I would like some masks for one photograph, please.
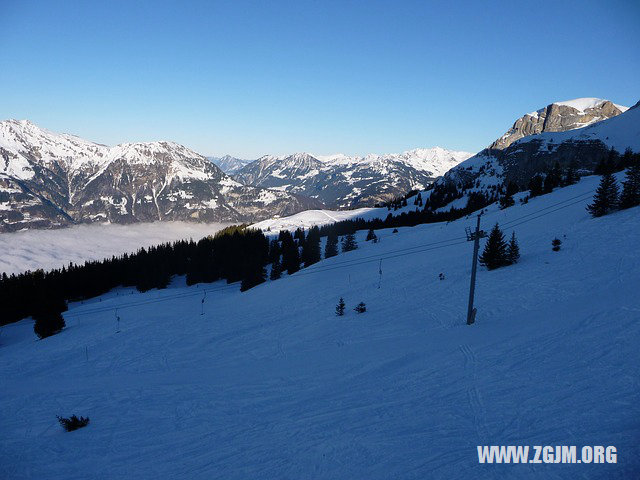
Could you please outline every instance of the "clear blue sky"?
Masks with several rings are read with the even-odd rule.
[[[517,117],[554,101],[596,96],[629,106],[640,99],[640,4],[637,0],[501,2],[483,1],[242,1],[60,1],[0,0],[0,118],[26,118],[51,130],[67,132],[110,145],[127,141],[175,140],[205,154],[230,154],[246,158],[300,151],[355,154],[396,152],[417,147],[439,146],[477,152],[504,132]]]

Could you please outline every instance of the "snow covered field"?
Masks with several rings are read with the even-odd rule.
[[[360,248],[241,294],[237,285],[214,284],[186,287],[180,278],[169,289],[138,294],[122,288],[83,305],[72,305],[66,314],[67,328],[60,334],[37,342],[29,320],[3,327],[0,343],[0,477],[13,479],[162,478],[420,479],[479,478],[636,478],[640,469],[640,308],[637,301],[640,285],[639,208],[592,220],[584,209],[599,178],[589,177],[575,185],[503,211],[492,208],[481,220],[486,231],[498,220],[509,236],[514,227],[523,253],[519,264],[489,272],[480,268],[476,293],[477,319],[473,327],[465,324],[472,247],[463,232],[475,219],[378,232],[380,244],[364,243],[365,231],[358,234]],[[578,445],[616,445],[618,464],[574,464],[479,465],[476,445]],[[91,417],[89,427],[66,434],[54,416],[75,414]],[[348,303],[345,317],[332,313],[340,295]],[[557,235],[563,242],[560,252],[551,251],[551,240]],[[359,316],[352,309],[361,300],[369,310]],[[121,318],[121,333],[116,333],[115,308]],[[201,315],[201,300],[206,289],[205,314]]]
[[[46,269],[62,267],[70,262],[81,263],[87,260],[99,260],[114,255],[133,252],[140,248],[166,242],[192,238],[198,240],[223,228],[225,224],[203,224],[183,222],[158,222],[126,225],[106,224],[80,225],[64,229],[48,230],[33,230],[0,234],[0,272],[15,273],[41,268]]]

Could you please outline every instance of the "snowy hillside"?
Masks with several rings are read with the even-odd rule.
[[[28,270],[60,268],[72,262],[78,265],[90,260],[100,260],[116,255],[135,252],[140,248],[190,238],[197,240],[224,228],[225,224],[216,224],[181,222],[156,222],[130,225],[100,224],[73,226],[65,229],[43,230],[31,230],[0,234],[0,273],[20,273]]]
[[[640,286],[640,255],[637,245],[640,217],[638,207],[592,220],[584,210],[600,178],[588,176],[579,183],[504,210],[491,206],[481,220],[486,230],[498,221],[509,236],[515,230],[523,254],[518,264],[490,272],[480,268],[476,293],[477,319],[473,327],[465,324],[472,247],[463,232],[475,218],[378,232],[380,243],[368,243],[358,233],[359,248],[240,294],[238,285],[215,284],[186,287],[180,278],[169,289],[138,294],[123,288],[81,305],[75,303],[65,315],[67,328],[53,337],[37,342],[30,319],[3,327],[0,339],[0,403],[0,478],[129,478],[316,478],[418,478],[634,478],[640,470],[640,448],[636,439],[640,426],[640,329],[637,293]],[[572,464],[480,465],[477,456],[477,445],[577,445],[614,445],[618,452],[618,464]],[[89,415],[90,426],[71,433],[63,432],[54,416]],[[341,295],[348,305],[345,317],[335,317],[334,308]],[[352,308],[363,300],[368,312],[357,315]],[[562,238],[562,250],[553,253],[550,241]]]
[[[245,184],[275,189],[316,199],[333,208],[346,208],[369,207],[401,196],[413,189],[424,188],[447,171],[472,155],[471,153],[447,150],[440,147],[426,149],[416,149],[397,154],[370,154],[362,157],[339,154],[324,156],[303,153],[281,156],[266,155],[235,172],[234,178]]]

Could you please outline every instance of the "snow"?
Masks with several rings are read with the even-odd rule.
[[[196,240],[212,234],[226,226],[225,224],[214,224],[179,222],[157,222],[126,225],[104,224],[81,225],[55,230],[31,230],[0,234],[0,249],[3,253],[0,257],[0,273],[19,273],[26,270],[59,268],[71,262],[80,264],[87,260],[98,260],[120,254],[134,252],[140,248],[166,242],[192,238]]]
[[[640,469],[639,424],[640,328],[637,300],[640,263],[637,242],[640,219],[637,208],[596,219],[589,218],[584,207],[599,178],[590,176],[577,184],[505,210],[491,209],[481,222],[486,230],[495,222],[517,224],[526,214],[529,221],[515,227],[523,254],[519,264],[491,272],[479,269],[476,293],[477,319],[475,326],[464,325],[472,245],[464,240],[464,231],[475,219],[381,231],[379,244],[364,243],[365,231],[358,234],[360,248],[241,294],[238,285],[213,284],[188,287],[178,278],[170,289],[137,294],[123,288],[90,303],[72,305],[66,315],[67,327],[61,334],[36,342],[29,319],[2,328],[0,474],[1,478],[316,478],[633,478]],[[476,445],[578,445],[615,445],[618,450],[618,465],[478,465]],[[58,426],[54,415],[89,415],[89,427],[68,434]],[[347,316],[338,319],[332,312],[340,295],[347,301]],[[563,240],[561,252],[552,252],[550,242],[556,236]],[[369,310],[360,316],[351,309],[362,300]],[[121,333],[115,333],[115,309],[119,307]],[[200,316],[201,300],[207,287],[204,316]],[[378,290],[380,257],[383,273]],[[579,194],[586,200],[571,205]],[[570,206],[556,211],[559,201]]]
[[[608,101],[603,99],[587,97],[588,98],[579,98],[567,101],[555,102],[556,105],[572,107],[581,112],[583,112],[588,109],[597,107]],[[624,112],[629,108],[616,105],[619,108]]]

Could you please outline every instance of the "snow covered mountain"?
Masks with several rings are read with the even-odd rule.
[[[640,217],[637,207],[592,220],[585,209],[600,179],[588,176],[578,183],[503,211],[492,205],[481,219],[484,230],[498,222],[508,236],[515,230],[522,254],[518,264],[491,271],[479,267],[475,301],[478,312],[474,326],[465,325],[472,247],[463,233],[475,218],[378,231],[379,243],[365,242],[366,230],[356,234],[359,248],[241,293],[238,284],[201,284],[188,287],[180,277],[167,289],[140,293],[124,287],[89,301],[71,303],[64,315],[68,327],[57,335],[36,342],[31,318],[2,327],[0,479],[138,478],[243,479],[247,478],[358,479],[542,479],[637,478],[640,467],[638,379],[640,375],[638,304],[640,252],[637,246]],[[489,465],[478,462],[477,445],[575,445],[580,461],[582,446],[616,446],[617,463],[538,463]],[[55,415],[91,417],[89,426],[68,434],[58,425]],[[344,318],[333,312],[340,296],[348,303]],[[563,241],[560,252],[551,251],[551,239],[558,237]],[[368,311],[358,315],[352,307],[364,301]]]
[[[534,112],[526,114],[517,120],[509,130],[488,148],[493,149],[504,149],[521,138],[545,132],[553,132],[566,131],[584,127],[620,114],[626,111],[628,107],[615,104],[610,101],[596,98],[580,98],[568,101],[556,102]]]
[[[326,205],[336,208],[349,208],[369,206],[404,195],[409,190],[423,188],[450,169],[473,154],[465,152],[448,150],[438,147],[428,149],[416,149],[397,154],[378,155],[370,154],[364,157],[348,156],[341,154],[326,156],[316,156],[306,153],[298,153],[286,156],[264,156],[237,171],[234,178],[244,184],[276,189],[317,199]]]
[[[557,162],[564,169],[572,166],[584,173],[592,172],[599,162],[610,157],[612,148],[617,154],[623,154],[628,148],[633,152],[640,152],[640,102],[631,108],[617,106],[607,101],[600,101],[596,99],[579,99],[574,101],[555,104],[540,111],[555,111],[553,105],[569,104],[582,107],[584,112],[594,111],[589,105],[596,104],[615,115],[600,121],[584,120],[589,124],[580,128],[568,128],[577,124],[571,122],[563,125],[569,129],[562,131],[548,131],[531,135],[515,140],[506,147],[487,148],[447,172],[436,184],[456,187],[460,191],[486,191],[490,189],[498,189],[509,181],[524,187],[535,174],[543,174]],[[467,198],[456,200],[456,207],[462,207]],[[554,129],[564,128],[561,123],[554,125]],[[499,144],[507,138],[503,137],[494,144]],[[616,114],[613,108],[623,112]]]
[[[29,228],[47,228],[79,223],[101,222],[124,223],[161,220],[185,220],[215,222],[255,220],[272,216],[288,214],[319,206],[319,202],[282,192],[242,185],[228,176],[204,157],[181,145],[171,142],[128,143],[110,147],[90,142],[71,135],[53,133],[26,121],[0,121],[0,232]]]
[[[233,157],[229,155],[226,155],[222,157],[207,157],[207,159],[211,161],[221,169],[225,173],[231,175],[254,160],[246,160]]]

